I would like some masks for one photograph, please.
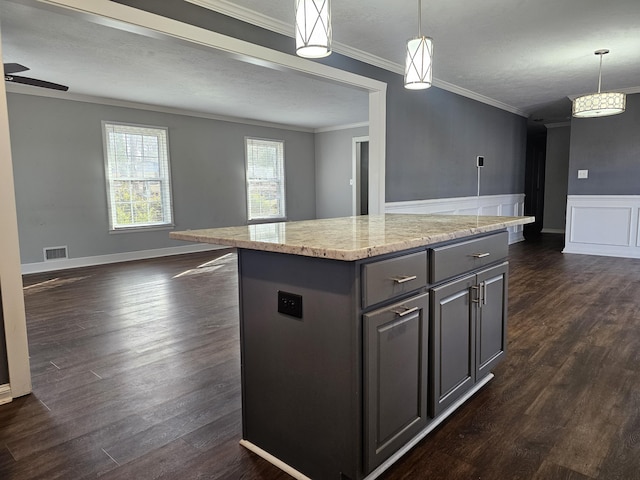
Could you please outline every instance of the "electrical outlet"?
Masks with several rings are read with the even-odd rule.
[[[578,179],[587,179],[588,177],[588,170],[584,169],[586,170],[578,170]]]
[[[284,314],[292,316],[298,318],[302,318],[302,296],[300,295],[282,291],[278,291],[278,312]]]

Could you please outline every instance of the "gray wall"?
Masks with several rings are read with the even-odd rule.
[[[388,116],[387,123],[386,198],[387,202],[453,197],[474,196],[477,191],[476,156],[481,155],[485,157],[485,166],[482,171],[481,195],[522,193],[524,189],[524,180],[526,149],[526,119],[490,106],[433,87],[423,92],[407,91],[402,85],[402,78],[398,76],[389,86],[387,106]]]
[[[571,129],[569,125],[561,127],[548,128],[547,133],[545,175],[544,207],[543,220],[543,229],[549,231],[565,230],[569,155]]]
[[[349,129],[326,132],[316,134],[315,141],[316,183],[316,217],[321,218],[326,218],[348,216],[352,215],[353,188],[349,182],[352,177],[352,138],[368,135],[368,127]]]
[[[410,91],[403,88],[403,76],[334,53],[328,57],[316,61],[387,83],[386,202],[476,195],[477,184],[475,158],[478,154],[486,157],[486,166],[483,171],[481,195],[524,193],[525,150],[526,146],[526,119],[504,111],[434,87],[424,91]],[[122,3],[287,53],[294,54],[294,41],[290,38],[253,26],[201,7],[178,0],[115,0]],[[437,77],[437,56],[434,68]]]
[[[627,95],[627,108],[623,114],[600,118],[572,119],[571,129],[568,195],[640,195],[640,94]],[[578,169],[588,169],[588,179],[577,179]]]
[[[178,115],[26,95],[8,94],[8,103],[22,263],[42,262],[44,247],[68,245],[70,258],[76,258],[176,246],[184,243],[169,239],[167,230],[109,234],[105,185],[101,120],[107,120],[169,127],[175,230],[246,224],[245,175],[245,136],[285,140],[287,213],[290,220],[315,218],[314,134]]]

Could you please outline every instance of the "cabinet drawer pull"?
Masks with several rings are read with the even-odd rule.
[[[419,308],[418,307],[408,308],[404,306],[403,306],[399,308],[404,308],[404,310],[396,309],[392,310],[393,313],[400,317],[403,317],[419,310]]]
[[[481,258],[485,258],[489,256],[490,256],[490,252],[487,252],[483,253],[475,253],[471,255],[472,257],[480,259]]]
[[[416,279],[418,275],[415,275],[411,276],[400,276],[392,277],[393,281],[398,284],[402,284]]]

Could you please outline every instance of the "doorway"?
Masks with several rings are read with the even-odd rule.
[[[369,211],[369,187],[368,183],[369,175],[369,136],[353,137],[353,148],[352,163],[353,167],[352,182],[353,197],[352,202],[352,215],[368,215]]]
[[[525,169],[525,195],[524,214],[527,215],[535,216],[535,222],[524,226],[524,233],[525,237],[530,238],[539,235],[543,227],[544,198],[545,184],[546,142],[547,138],[546,129],[543,131],[529,132],[527,136],[526,166]]]

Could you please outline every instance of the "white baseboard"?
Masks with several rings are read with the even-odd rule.
[[[568,195],[567,200],[567,213],[565,243],[564,253],[568,253],[633,258],[640,258],[640,195]]]
[[[3,384],[5,385],[0,385],[0,405],[7,404],[5,403],[10,403],[13,399],[11,392],[11,389],[9,384]]]
[[[544,228],[541,231],[541,233],[564,234],[565,234],[565,229],[558,229]]]
[[[206,244],[189,245],[137,251],[95,256],[64,259],[33,263],[26,264],[22,264],[22,274],[26,274],[39,273],[91,266],[139,260],[191,253],[214,250],[228,247]]]
[[[524,216],[524,194],[505,194],[503,195],[489,195],[477,197],[458,197],[386,203],[385,208],[385,213],[439,214],[460,215],[505,216]],[[510,245],[524,240],[523,225],[508,228]]]

